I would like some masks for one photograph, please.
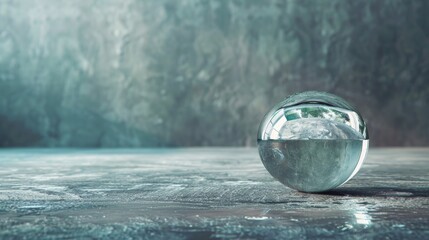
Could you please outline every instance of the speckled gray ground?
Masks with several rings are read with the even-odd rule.
[[[261,164],[256,148],[196,148],[191,149],[105,150],[27,150],[13,149],[0,151],[0,239],[20,238],[27,239],[80,238],[87,239],[94,238],[147,239],[162,238],[175,239],[236,238],[255,239],[316,238],[320,239],[334,237],[344,239],[429,239],[429,148],[407,149],[371,149],[366,162],[358,175],[342,187],[324,194],[307,194],[294,191],[273,180]]]

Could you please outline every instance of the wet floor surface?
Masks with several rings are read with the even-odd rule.
[[[273,180],[261,163],[256,148],[195,148],[190,149],[104,150],[69,150],[17,149],[0,151],[0,239],[26,238],[31,239],[77,238],[88,239],[94,238],[189,239],[278,239],[292,238],[325,239],[329,238],[350,239],[429,239],[429,148],[393,148],[371,149],[361,171],[345,185],[327,193],[319,194],[301,193],[290,189]]]

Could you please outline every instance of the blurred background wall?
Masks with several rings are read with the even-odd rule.
[[[27,0],[17,1],[0,0],[0,146],[95,147],[219,146],[255,146],[257,128],[262,117],[273,105],[292,93],[308,90],[321,90],[339,95],[357,107],[368,122],[372,146],[420,146],[429,144],[429,1],[425,0],[298,0],[294,1],[268,0],[115,0]]]

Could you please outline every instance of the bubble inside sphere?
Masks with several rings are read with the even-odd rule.
[[[278,104],[265,116],[260,125],[258,133],[258,148],[261,159],[265,167],[273,177],[288,187],[304,192],[321,192],[335,188],[345,183],[353,177],[359,170],[367,153],[369,139],[366,125],[360,114],[342,98],[328,93],[311,91],[293,95]]]

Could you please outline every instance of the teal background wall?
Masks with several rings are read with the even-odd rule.
[[[429,139],[429,1],[423,0],[318,0],[275,1],[243,0],[123,0],[119,1],[73,0],[30,0],[16,1],[0,0],[0,146],[97,147],[219,146],[255,146],[257,127],[264,114],[276,103],[292,93],[308,90],[328,91],[346,99],[358,108],[368,123],[372,146],[428,146]]]

